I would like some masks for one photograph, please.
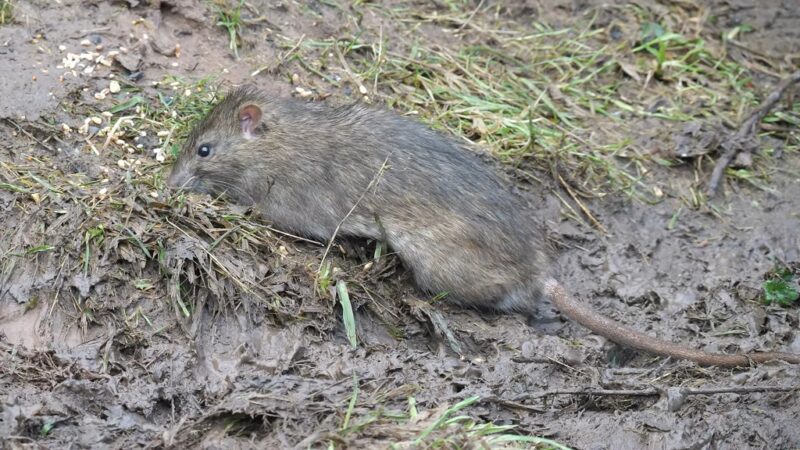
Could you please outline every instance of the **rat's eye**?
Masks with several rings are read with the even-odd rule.
[[[198,156],[203,157],[208,157],[211,153],[212,147],[208,144],[203,144],[198,147],[198,153],[197,151]]]

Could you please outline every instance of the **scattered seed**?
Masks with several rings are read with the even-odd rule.
[[[155,153],[155,159],[159,162],[164,162],[166,158],[165,155],[164,150],[161,148],[156,148],[152,151]]]
[[[80,56],[77,54],[71,53],[67,53],[66,57],[62,59],[62,62],[65,68],[70,69],[74,69],[77,65],[80,60]]]
[[[313,92],[309,90],[303,88],[299,86],[298,85],[295,89],[295,90],[301,98],[305,98],[309,97],[313,95]]]
[[[85,39],[80,42],[81,47],[82,46],[87,47],[92,45],[91,41],[89,39]]]
[[[663,197],[663,191],[657,186],[653,186],[653,192],[656,197],[659,198]]]
[[[109,89],[111,93],[119,93],[121,89],[120,84],[116,80],[112,80],[109,84]]]

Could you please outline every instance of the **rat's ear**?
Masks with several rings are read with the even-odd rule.
[[[245,138],[250,139],[255,138],[255,131],[262,119],[262,111],[257,105],[251,104],[245,104],[239,111],[239,116],[242,132]]]

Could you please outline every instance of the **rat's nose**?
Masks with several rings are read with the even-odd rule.
[[[168,177],[166,184],[170,189],[175,189],[177,186],[177,179],[175,171],[171,171]]]
[[[181,170],[174,166],[168,177],[167,181],[167,185],[170,189],[174,190],[182,187],[186,187],[183,185],[186,184],[188,177],[186,176],[185,171]]]

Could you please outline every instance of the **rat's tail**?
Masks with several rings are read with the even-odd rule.
[[[667,341],[658,339],[625,326],[606,317],[589,307],[569,297],[566,291],[560,283],[554,279],[548,279],[542,284],[545,295],[549,296],[557,308],[565,315],[594,332],[619,344],[663,356],[689,360],[693,361],[703,366],[736,367],[765,362],[771,360],[781,360],[795,364],[800,364],[800,355],[796,354],[777,352],[770,352],[743,354],[726,354],[710,353],[693,349]]]

